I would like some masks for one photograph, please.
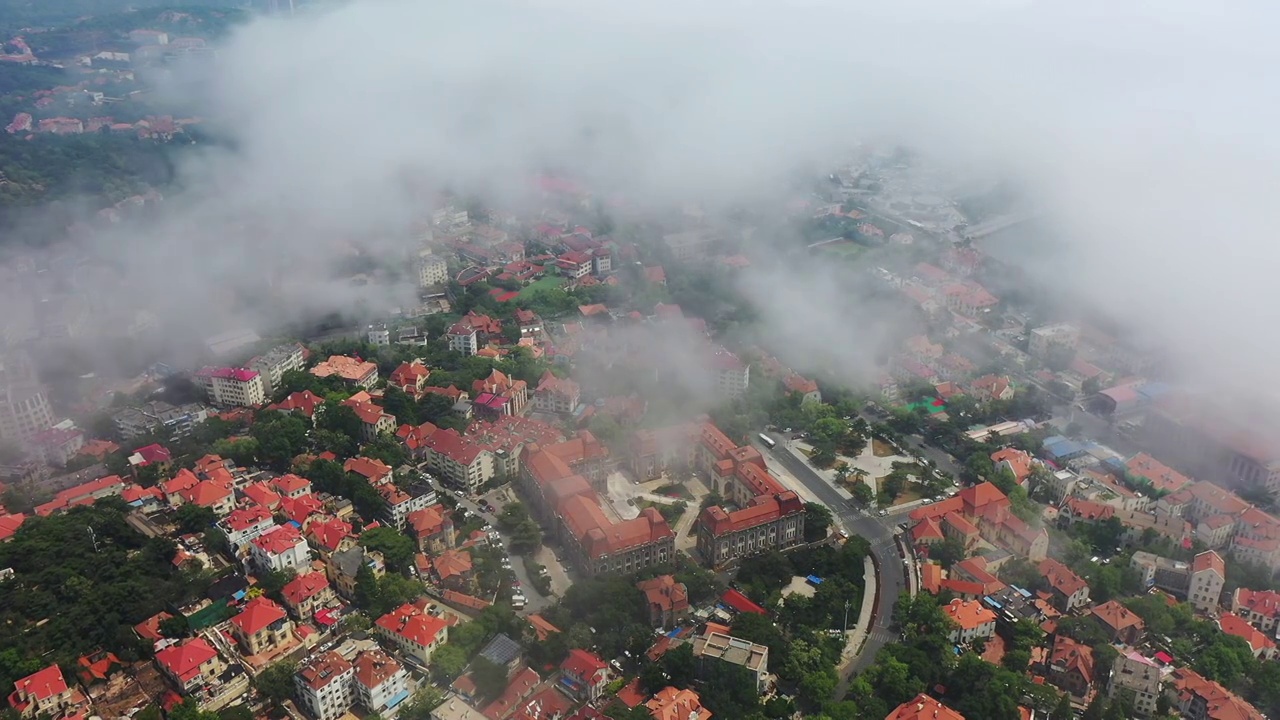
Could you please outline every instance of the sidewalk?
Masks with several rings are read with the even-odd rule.
[[[852,662],[857,658],[869,634],[873,610],[878,590],[874,564],[869,556],[864,558],[864,588],[861,605],[855,627],[846,632],[847,641],[842,653],[841,659],[837,667],[837,671],[842,677]]]

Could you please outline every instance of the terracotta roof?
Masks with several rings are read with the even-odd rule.
[[[965,720],[963,715],[947,707],[931,697],[922,693],[898,706],[887,716],[885,720]]]
[[[359,654],[355,659],[354,668],[356,681],[366,688],[373,689],[380,686],[400,673],[402,668],[399,662],[392,658],[380,649],[369,649]]]
[[[251,540],[252,544],[269,555],[275,556],[288,551],[304,541],[299,530],[290,524],[276,526]]]
[[[447,627],[447,622],[441,618],[428,614],[413,604],[405,604],[379,618],[376,622],[377,626],[390,633],[404,637],[415,643],[425,646],[430,644],[444,633]]]
[[[1102,622],[1114,632],[1118,632],[1133,625],[1144,629],[1144,623],[1140,617],[1115,600],[1111,600],[1092,609],[1091,614]]]
[[[942,608],[945,614],[963,630],[972,630],[987,624],[996,622],[996,615],[979,601],[967,601],[956,599]]]
[[[1256,709],[1215,681],[1208,680],[1188,668],[1175,668],[1170,677],[1181,701],[1188,701],[1197,697],[1204,701],[1206,720],[1266,720],[1265,716]]]
[[[318,546],[331,551],[336,550],[344,538],[351,534],[353,526],[338,517],[332,517],[325,520],[312,522],[308,527],[307,533],[309,538]]]
[[[552,634],[560,633],[562,631],[545,619],[541,614],[536,613],[528,616],[527,620],[533,628],[536,636],[541,641],[545,640]]]
[[[26,520],[26,515],[20,513],[15,514],[0,514],[0,541],[6,540],[12,537]]]
[[[531,669],[526,667],[511,680],[501,696],[482,709],[480,713],[490,720],[500,720],[508,716],[515,711],[521,701],[528,697],[532,690],[541,683],[541,679],[537,673]]]
[[[205,507],[212,507],[226,500],[233,495],[232,484],[216,480],[202,480],[194,486],[183,491],[179,494],[188,502]]]
[[[231,618],[231,623],[246,637],[250,636],[287,617],[284,609],[274,601],[264,596],[259,596],[245,604],[241,612],[235,616]]]
[[[335,375],[344,380],[352,382],[360,381],[372,373],[376,373],[377,365],[371,362],[363,361],[359,359],[345,356],[334,355],[312,368],[310,372],[317,377],[323,378]]]
[[[589,680],[598,674],[607,670],[607,664],[597,655],[589,651],[574,648],[561,664],[560,669],[564,672],[578,678]]]
[[[1238,637],[1246,641],[1256,655],[1260,653],[1274,651],[1276,647],[1276,643],[1243,619],[1231,612],[1223,612],[1218,621],[1219,627],[1224,633]]]
[[[1213,570],[1220,576],[1225,577],[1225,564],[1222,558],[1215,551],[1210,550],[1197,554],[1193,559],[1191,565],[1192,571],[1197,573],[1207,570]]]
[[[316,409],[323,404],[324,399],[316,395],[309,390],[299,391],[290,394],[279,403],[268,405],[267,409],[288,412],[296,411],[306,417],[313,417]]]
[[[313,572],[299,575],[283,587],[281,594],[287,603],[295,606],[324,591],[329,585],[328,579],[323,572]]]
[[[379,460],[361,456],[349,459],[344,464],[343,469],[347,472],[354,472],[372,482],[378,481],[392,474],[392,469]]]
[[[1094,660],[1092,650],[1089,646],[1079,643],[1069,637],[1061,635],[1055,637],[1050,656],[1050,664],[1055,668],[1068,672],[1075,672],[1086,681],[1091,683],[1094,677]]]
[[[1280,593],[1271,590],[1263,591],[1256,591],[1245,588],[1238,588],[1233,595],[1233,609],[1245,611],[1252,614],[1275,618],[1280,617]]]
[[[471,556],[468,551],[459,549],[447,549],[433,559],[433,566],[438,577],[442,581],[455,577],[464,575],[471,572],[473,565]]]
[[[298,669],[297,674],[306,686],[312,690],[318,691],[336,680],[342,680],[345,674],[352,671],[353,666],[336,651],[329,651],[306,662]]]
[[[1034,461],[1031,455],[1021,450],[1011,447],[1007,447],[990,454],[991,461],[996,464],[1007,462],[1011,468],[1016,480],[1020,483],[1027,479],[1031,474]]]
[[[222,522],[233,531],[240,532],[256,525],[271,521],[273,516],[268,509],[260,505],[251,505],[232,511]]]
[[[167,669],[170,674],[178,678],[185,683],[195,677],[200,671],[200,666],[217,656],[217,652],[205,639],[198,637],[165,648],[155,654],[155,659],[158,664]]]
[[[645,704],[654,720],[709,720],[711,712],[702,706],[698,693],[690,689],[678,689],[669,686],[660,690]]]
[[[422,509],[411,512],[405,517],[408,527],[412,529],[412,534],[419,538],[429,537],[443,532],[448,519],[446,509],[438,503]]]
[[[1064,564],[1052,558],[1047,558],[1038,565],[1039,573],[1053,589],[1068,598],[1081,590],[1087,590],[1087,583],[1083,580]]]
[[[275,508],[279,503],[281,499],[279,495],[265,482],[257,482],[249,485],[240,490],[241,494],[257,505],[267,508]]]
[[[1147,479],[1156,490],[1170,493],[1175,492],[1191,483],[1192,479],[1160,462],[1147,453],[1140,453],[1129,460],[1126,465],[1127,471],[1137,476]]]
[[[1074,497],[1068,497],[1062,509],[1075,518],[1088,521],[1102,521],[1115,516],[1116,509],[1112,506]]]

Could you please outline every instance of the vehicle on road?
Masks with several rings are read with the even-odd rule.
[[[760,440],[769,448],[772,449],[776,446],[776,442],[771,438],[762,432],[759,436]]]
[[[888,513],[887,509],[880,509],[877,513],[879,517],[886,517]]]

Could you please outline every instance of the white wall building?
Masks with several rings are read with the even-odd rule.
[[[354,703],[355,697],[353,665],[336,652],[331,651],[307,661],[300,667],[295,675],[295,690],[299,704],[309,715],[317,720],[335,720],[347,712]]]
[[[250,541],[250,556],[255,566],[261,570],[277,572],[305,567],[311,560],[309,546],[299,530],[294,525],[281,525],[262,534]]]

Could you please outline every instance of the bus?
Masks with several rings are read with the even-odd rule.
[[[762,433],[758,435],[760,439],[768,448],[773,449],[776,445],[775,441],[765,434]]]

